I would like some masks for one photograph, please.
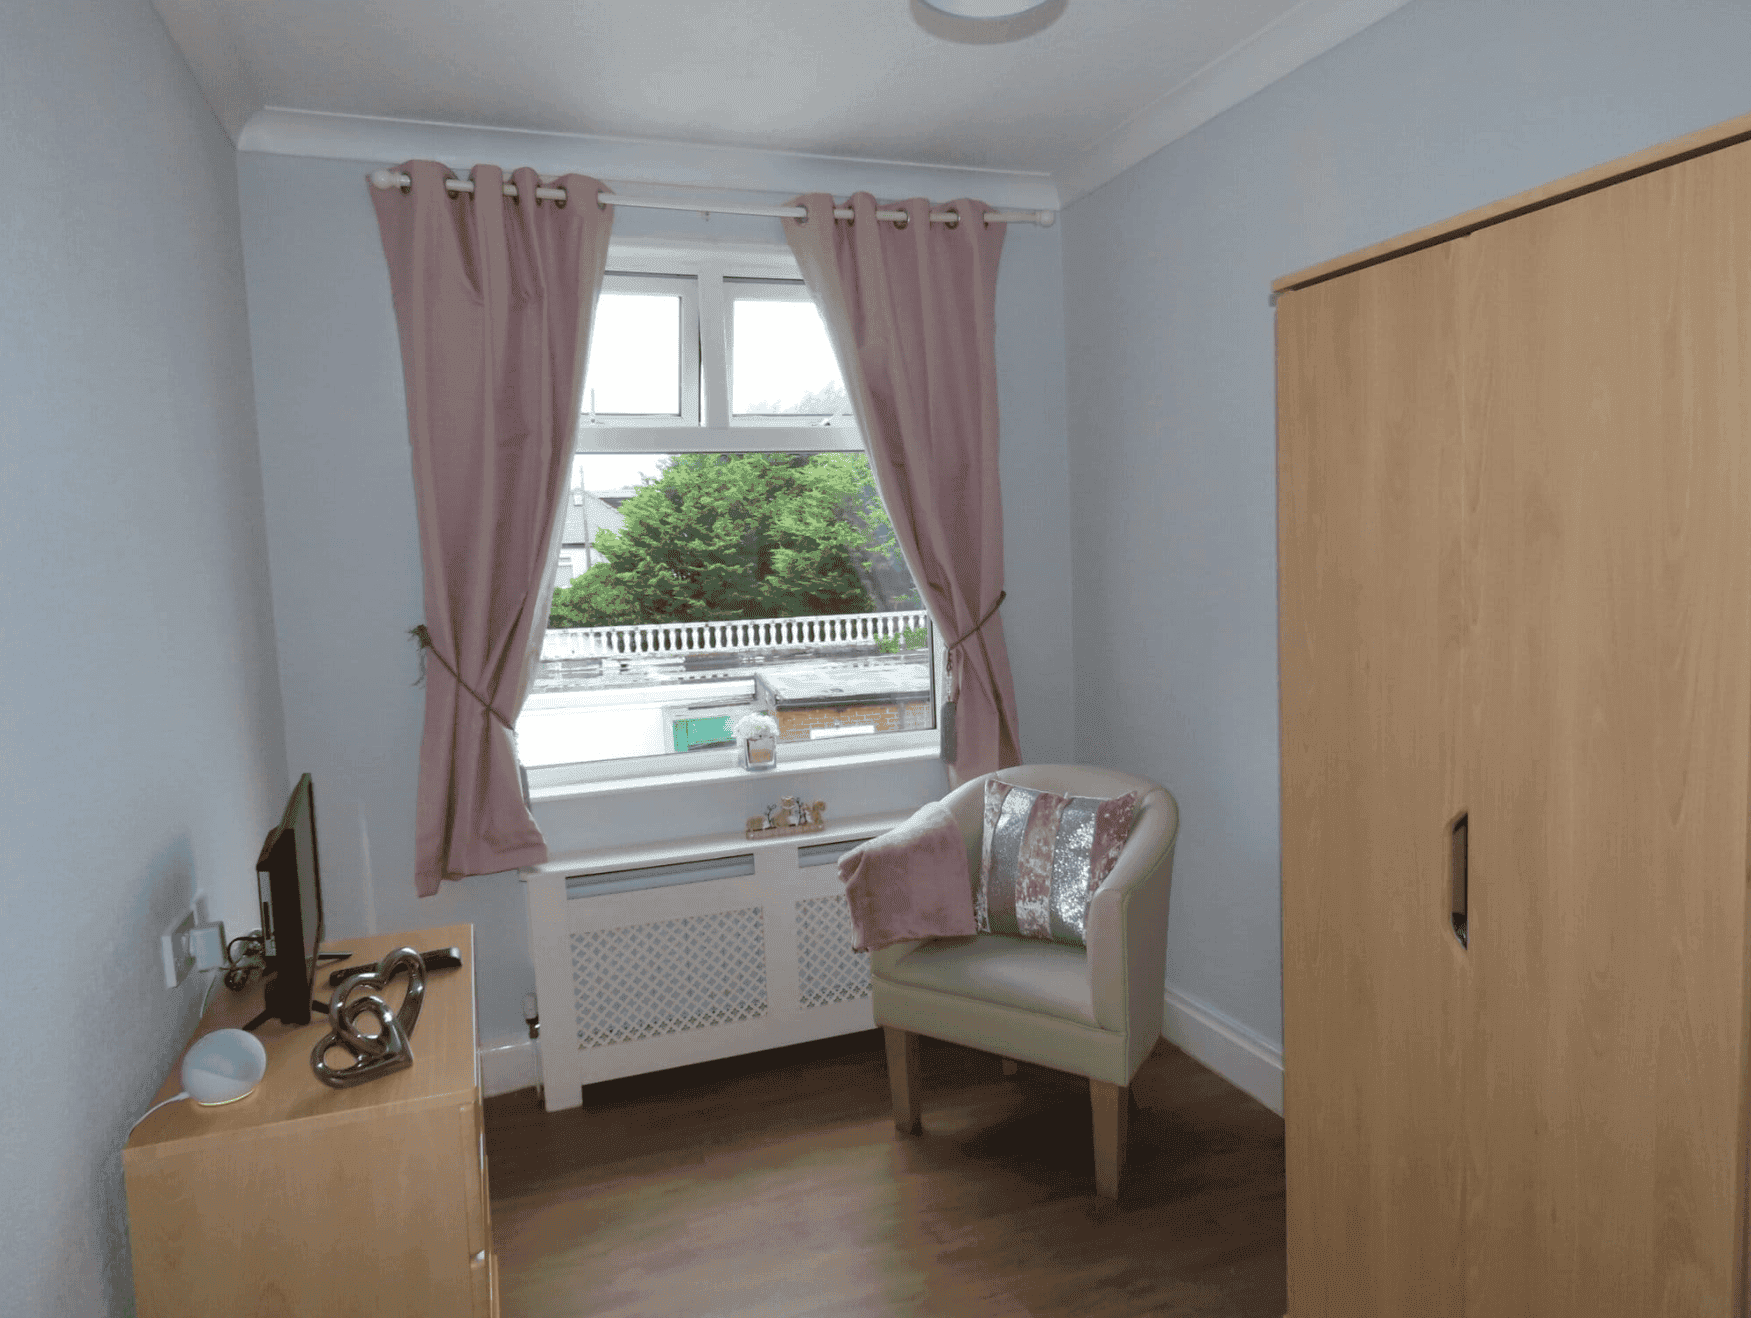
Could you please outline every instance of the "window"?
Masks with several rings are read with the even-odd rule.
[[[802,282],[731,280],[725,285],[729,306],[729,365],[732,426],[806,425],[856,428],[852,410],[822,318]]]
[[[677,277],[607,275],[597,306],[583,397],[583,413],[588,424],[606,423],[620,426],[698,424],[697,315],[696,280]],[[691,359],[693,369],[683,370],[683,362]]]
[[[940,662],[930,622],[877,496],[850,403],[821,317],[787,252],[694,253],[615,247],[597,309],[551,617],[535,681],[517,726],[519,753],[534,787],[734,764],[734,722],[749,711],[771,712],[780,723],[781,759],[936,748],[934,709]]]

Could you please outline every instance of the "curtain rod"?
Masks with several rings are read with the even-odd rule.
[[[804,218],[807,212],[801,207],[770,207],[711,204],[632,196],[603,191],[596,196],[599,204],[627,207],[783,218]],[[1029,223],[1051,228],[1057,215],[1051,209],[1034,210],[997,210],[985,212],[985,223]],[[372,185],[381,190],[410,187],[412,180],[408,174],[383,168],[372,172],[369,177]],[[538,185],[536,199],[562,201],[567,199],[566,189]],[[446,189],[453,193],[474,193],[475,186],[472,180],[445,179]],[[928,219],[934,223],[957,224],[961,216],[953,212],[932,212]],[[878,220],[903,221],[910,218],[905,211],[879,210],[874,213]],[[854,211],[848,207],[837,207],[832,214],[839,219],[854,219]],[[518,194],[517,185],[506,182],[502,188],[504,195],[515,198]]]

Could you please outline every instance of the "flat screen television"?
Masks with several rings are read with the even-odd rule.
[[[258,1019],[276,1019],[292,1027],[308,1024],[312,1018],[312,1000],[324,929],[312,779],[306,772],[292,790],[280,822],[267,834],[257,862],[265,967],[264,980],[265,1010]]]

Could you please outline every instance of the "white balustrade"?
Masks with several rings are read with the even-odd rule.
[[[922,611],[910,611],[709,622],[686,622],[593,628],[547,629],[540,654],[543,661],[604,657],[654,658],[778,649],[827,649],[868,645],[928,626],[929,615]]]

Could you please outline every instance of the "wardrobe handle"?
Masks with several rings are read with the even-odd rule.
[[[1462,948],[1469,947],[1468,912],[1468,814],[1461,811],[1449,826],[1449,862],[1451,925],[1453,934]]]

